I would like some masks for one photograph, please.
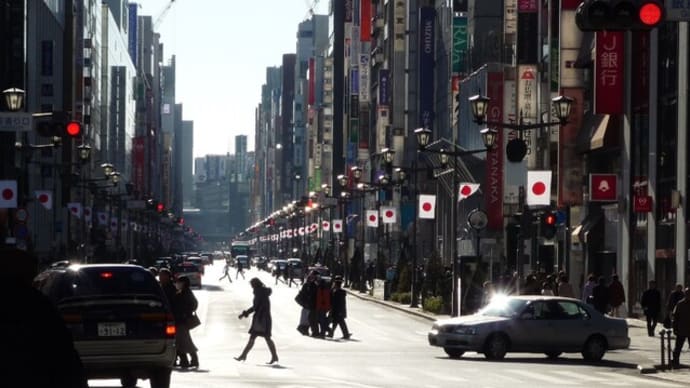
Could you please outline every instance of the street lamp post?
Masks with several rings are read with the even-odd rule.
[[[419,151],[439,154],[442,166],[448,165],[449,156],[454,158],[455,166],[459,166],[460,157],[468,155],[486,152],[494,148],[497,138],[497,132],[495,129],[485,128],[480,131],[485,147],[481,149],[469,150],[461,150],[453,143],[453,150],[440,149],[438,150],[430,148],[431,130],[427,128],[420,128],[415,131],[417,139]],[[452,287],[452,293],[451,316],[456,316],[460,315],[460,306],[458,280],[459,270],[457,260],[458,260],[457,249],[457,209],[458,181],[454,170],[452,174],[451,211],[450,217],[452,226],[451,230],[452,234],[451,255],[453,280]]]
[[[509,141],[506,147],[506,155],[509,161],[514,162],[521,162],[525,157],[527,150],[527,145],[522,137],[522,133],[527,130],[547,128],[551,126],[557,125],[561,126],[566,124],[572,109],[573,99],[565,96],[558,96],[552,99],[552,104],[555,108],[557,121],[546,122],[531,124],[525,124],[521,112],[518,123],[506,123],[486,120],[490,98],[482,95],[476,95],[469,98],[473,119],[477,124],[481,125],[485,124],[492,127],[514,130],[518,132],[519,137]],[[527,231],[521,229],[518,239],[518,246],[516,262],[516,270],[518,286],[519,288],[520,270],[520,260],[522,255],[523,243],[519,240],[528,238]],[[528,214],[528,209],[524,201],[524,197],[522,194],[519,199],[519,206],[522,210],[523,218]],[[521,192],[525,189],[521,188]]]

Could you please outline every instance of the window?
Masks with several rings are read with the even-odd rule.
[[[46,40],[41,42],[41,76],[53,76],[53,42]]]
[[[578,320],[584,320],[589,319],[589,314],[580,306],[576,303],[572,302],[558,302],[559,314],[559,319]]]

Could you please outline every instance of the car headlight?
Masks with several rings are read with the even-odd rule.
[[[466,335],[476,335],[477,333],[477,329],[476,327],[456,326],[453,331],[453,333],[457,334]]]

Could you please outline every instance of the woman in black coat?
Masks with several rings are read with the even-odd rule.
[[[182,368],[195,367],[199,366],[197,351],[198,350],[192,340],[190,333],[190,328],[187,323],[188,320],[196,310],[198,306],[198,302],[193,293],[190,287],[190,281],[186,276],[182,276],[177,279],[176,286],[178,290],[174,297],[173,308],[173,312],[176,324],[176,349],[179,360],[179,366]],[[191,361],[188,361],[187,354],[191,355]]]
[[[257,336],[264,337],[271,353],[272,358],[267,364],[272,364],[278,362],[278,358],[274,342],[271,338],[272,321],[270,309],[270,301],[269,297],[272,292],[271,288],[266,287],[258,278],[253,278],[249,281],[253,289],[254,297],[252,307],[242,312],[238,318],[241,319],[247,317],[252,313],[254,314],[249,331],[250,337],[241,355],[234,358],[238,361],[244,361],[249,352],[252,348]]]

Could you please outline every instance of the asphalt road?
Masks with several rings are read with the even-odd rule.
[[[219,283],[222,267],[219,262],[207,268],[203,289],[194,291],[200,303],[199,314],[203,324],[191,333],[198,347],[201,367],[195,371],[174,371],[172,378],[172,388],[271,387],[280,388],[341,387],[371,388],[378,387],[406,387],[423,388],[446,387],[544,387],[562,386],[579,387],[681,387],[685,385],[638,374],[634,358],[629,351],[610,352],[600,364],[586,364],[579,354],[567,354],[557,360],[548,360],[544,355],[510,354],[501,362],[488,361],[481,355],[468,353],[460,360],[449,359],[442,350],[428,346],[426,334],[430,326],[429,321],[370,302],[348,297],[348,325],[354,334],[350,340],[337,339],[342,334],[337,332],[334,339],[316,339],[303,336],[296,331],[300,310],[294,299],[298,288],[289,288],[282,282],[276,285],[268,273],[251,270],[246,273],[246,280],[234,280],[232,285],[225,280]],[[266,365],[270,355],[264,341],[258,339],[246,362],[237,362],[231,357],[239,355],[248,337],[249,319],[237,319],[239,313],[251,305],[252,296],[249,278],[257,276],[272,288],[273,334],[280,359],[279,365]],[[91,387],[119,387],[119,380],[90,380]],[[148,382],[140,380],[138,387],[148,387]]]

